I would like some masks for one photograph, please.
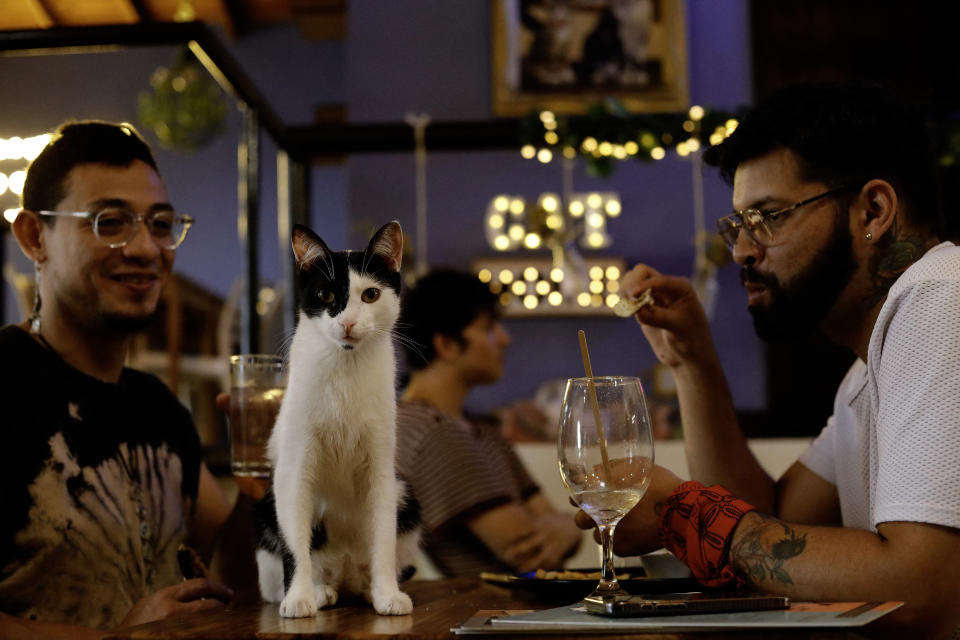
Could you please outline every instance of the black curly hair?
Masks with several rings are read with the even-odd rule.
[[[150,148],[133,126],[127,123],[113,123],[95,120],[63,123],[52,136],[51,140],[28,167],[22,195],[22,208],[34,211],[54,210],[66,195],[66,177],[73,168],[82,164],[104,164],[117,167],[127,167],[136,160],[141,160],[157,171],[156,162]],[[44,217],[45,222],[53,224],[54,217]]]
[[[804,83],[783,88],[747,114],[733,133],[722,143],[707,149],[703,158],[707,164],[718,167],[723,178],[731,185],[738,166],[780,148],[787,148],[798,157],[805,178],[834,187],[844,184],[859,185],[876,178],[889,181],[905,204],[904,213],[913,224],[940,235],[943,229],[939,184],[930,135],[924,115],[917,107],[904,103],[890,90],[882,86],[862,83],[837,84],[819,83]]]

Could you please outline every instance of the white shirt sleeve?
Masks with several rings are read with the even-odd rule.
[[[876,471],[877,477],[873,524],[891,521],[918,521],[960,528],[960,282],[955,278],[925,276],[922,280],[893,288],[878,323],[887,322],[882,333],[875,332],[871,346],[870,368],[877,381]]]

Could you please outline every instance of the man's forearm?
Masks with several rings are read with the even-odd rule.
[[[729,560],[736,573],[760,590],[782,594],[802,601],[905,601],[905,606],[889,618],[891,624],[926,629],[933,637],[960,624],[959,607],[953,586],[960,577],[955,546],[960,544],[960,536],[948,529],[913,523],[898,523],[890,532],[896,534],[892,539],[867,531],[847,528],[794,525],[753,511],[744,516],[734,531],[729,551]]]
[[[687,458],[691,478],[708,485],[721,484],[762,511],[775,512],[774,483],[749,449],[736,418],[730,393],[720,364],[714,355],[701,361],[673,369],[676,383]]]

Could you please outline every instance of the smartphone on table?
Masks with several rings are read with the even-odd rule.
[[[584,605],[587,612],[595,614],[617,617],[696,614],[783,609],[789,608],[789,598],[784,596],[732,594],[726,593],[691,592],[683,593],[636,595],[592,596],[584,599]]]

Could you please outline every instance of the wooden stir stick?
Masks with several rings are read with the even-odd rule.
[[[602,419],[599,407],[591,364],[584,330],[578,330],[578,334],[583,362],[586,375],[588,382],[588,391],[590,398],[594,415],[596,428],[598,433],[600,447],[605,478],[609,486],[613,484],[611,467],[608,455],[605,437],[603,430]]]

